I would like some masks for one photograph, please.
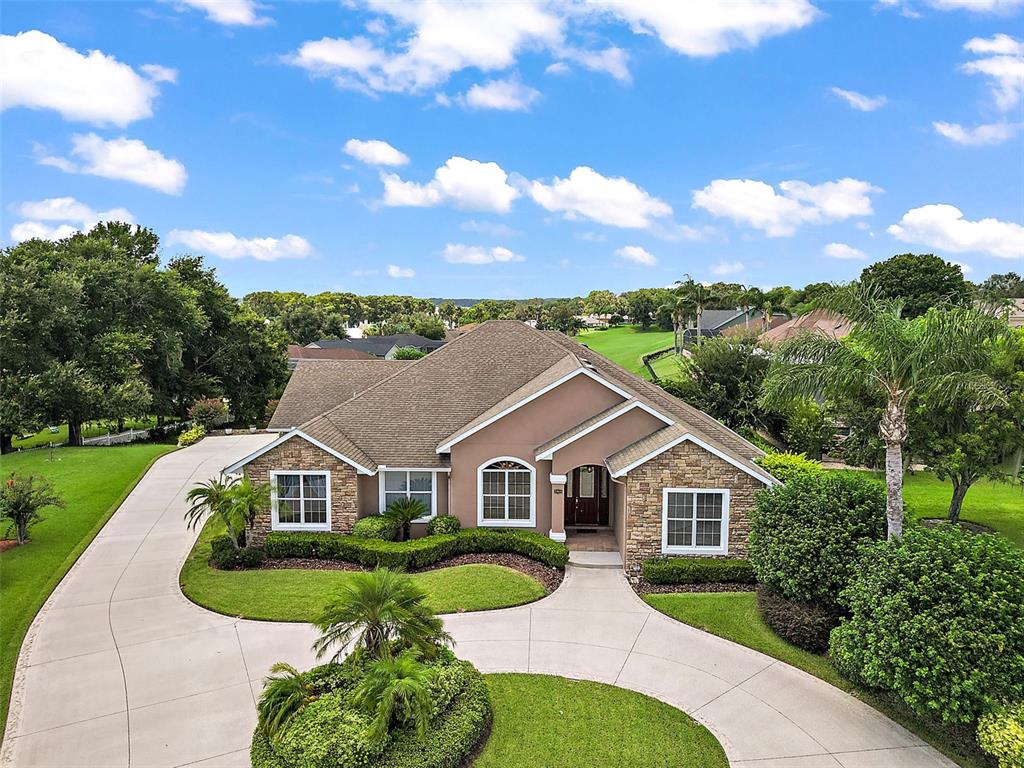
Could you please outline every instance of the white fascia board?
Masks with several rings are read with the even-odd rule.
[[[611,475],[613,479],[625,476],[629,472],[679,444],[688,441],[693,443],[768,486],[776,485],[780,482],[765,473],[763,476],[727,454],[717,449],[689,433],[687,433],[673,440],[667,444],[632,463],[626,467]]]
[[[614,412],[598,422],[568,438],[542,453],[535,455],[537,460],[553,460],[554,453],[605,425],[617,418],[637,408],[641,409],[670,426],[674,421],[641,401],[636,400],[629,405]]]
[[[400,466],[378,465],[378,472],[389,471],[412,471],[438,473],[451,473],[451,467],[412,467]]]
[[[438,446],[436,452],[440,454],[450,452],[452,446],[490,425],[566,382],[579,375],[585,375],[628,400],[633,398],[632,394],[609,382],[587,368],[581,367],[570,372],[533,394],[519,401],[455,438]]]
[[[255,459],[294,437],[299,437],[314,445],[322,450],[355,468],[359,474],[372,475],[376,473],[333,449],[298,429],[292,429],[265,446],[222,470],[223,474],[232,474],[236,472],[242,467]]]

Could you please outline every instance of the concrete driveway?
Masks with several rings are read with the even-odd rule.
[[[306,625],[244,621],[208,612],[186,601],[177,586],[178,571],[196,536],[183,526],[184,494],[193,485],[271,439],[266,434],[211,438],[158,460],[62,582],[32,625],[19,659],[2,760],[4,766],[95,766],[106,768],[157,766],[246,767],[260,681],[275,661],[287,661],[303,669],[313,665],[313,630]],[[572,568],[557,593],[528,607],[447,617],[446,625],[457,640],[457,652],[486,671],[527,671],[590,679],[638,690],[677,706],[704,724],[720,739],[733,765],[748,768],[931,768],[954,765],[921,741],[868,706],[813,677],[766,656],[675,622],[650,609],[636,597],[619,571]]]

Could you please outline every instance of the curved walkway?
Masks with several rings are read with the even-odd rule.
[[[183,526],[184,494],[192,486],[271,438],[263,434],[213,438],[159,459],[61,583],[33,624],[20,655],[2,759],[3,766],[138,768],[145,766],[247,767],[249,738],[255,723],[254,703],[270,664],[285,660],[303,669],[316,663],[309,649],[315,634],[309,625],[254,622],[214,614],[187,601],[178,589],[177,574],[197,535]],[[689,713],[719,737],[733,766],[748,768],[945,768],[954,764],[873,709],[810,675],[756,652],[686,626],[653,611],[634,594],[619,571],[571,568],[556,594],[526,607],[445,617],[460,654],[485,671],[530,671],[609,682],[657,697]]]

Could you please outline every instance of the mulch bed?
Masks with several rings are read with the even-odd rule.
[[[726,583],[668,584],[652,584],[642,579],[637,583],[633,585],[634,590],[641,596],[648,594],[695,593],[738,592],[756,592],[756,584]]]
[[[960,528],[968,532],[979,534],[989,534],[996,533],[996,530],[988,526],[967,521],[961,520],[958,524]],[[920,518],[919,523],[928,528],[936,528],[950,525],[948,518]]]
[[[458,555],[414,572],[422,572],[460,565],[477,564],[487,564],[503,566],[516,570],[539,581],[549,593],[554,591],[561,583],[564,577],[564,571],[550,567],[521,555],[505,553],[479,553]],[[335,560],[296,558],[285,558],[281,559],[269,559],[262,565],[263,569],[295,569],[357,571],[370,570],[357,564]]]
[[[18,546],[18,542],[15,540],[0,540],[0,553]]]

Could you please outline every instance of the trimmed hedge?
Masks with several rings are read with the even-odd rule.
[[[999,711],[981,717],[977,730],[978,743],[984,751],[996,758],[1000,768],[1024,768],[1024,702],[997,710]]]
[[[765,623],[779,636],[796,646],[820,655],[828,650],[831,631],[839,624],[840,618],[838,613],[826,609],[813,602],[794,601],[787,599],[771,588],[762,586],[757,589],[757,606]]]
[[[804,453],[772,452],[755,459],[756,463],[782,482],[786,483],[797,477],[821,475],[824,471],[820,462],[807,458]]]
[[[265,551],[270,558],[310,558],[347,561],[371,568],[384,567],[396,570],[416,570],[460,554],[483,553],[511,553],[520,554],[552,567],[563,568],[568,561],[568,550],[566,546],[534,532],[509,529],[472,528],[448,535],[434,535],[402,542],[395,542],[363,538],[352,535],[335,533],[271,532],[266,538]]]
[[[353,527],[352,535],[364,538],[394,541],[398,538],[400,527],[393,518],[383,515],[372,515],[357,520]]]
[[[214,567],[221,570],[256,568],[263,564],[266,558],[264,550],[257,548],[245,547],[236,550],[230,539],[226,534],[214,538],[211,542],[211,561]]]
[[[436,516],[428,522],[426,530],[427,535],[448,534],[457,534],[461,529],[461,523],[457,517],[450,515]]]
[[[723,559],[692,557],[678,557],[676,558],[659,558],[646,560],[643,564],[643,575],[645,580],[653,584],[739,583],[748,584],[757,582],[753,568],[746,559]]]

